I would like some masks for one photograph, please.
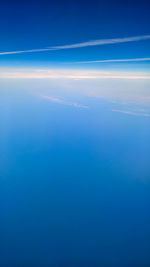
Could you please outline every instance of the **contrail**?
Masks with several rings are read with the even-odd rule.
[[[48,47],[40,49],[21,50],[17,51],[4,51],[0,52],[0,55],[20,54],[23,53],[31,53],[42,52],[58,50],[69,49],[81,48],[91,46],[96,46],[113,44],[126,43],[131,42],[135,42],[144,40],[148,40],[150,39],[150,35],[143,35],[141,36],[137,36],[120,38],[106,39],[93,40],[84,42],[77,43],[64,45],[60,46],[56,46]]]
[[[15,54],[28,53],[41,52],[53,50],[55,49],[45,48],[43,49],[35,49],[27,50],[13,51],[0,52],[0,55],[6,55]]]
[[[101,45],[114,44],[123,43],[139,41],[146,40],[150,39],[150,35],[144,35],[140,36],[128,37],[120,38],[106,39],[94,40],[78,43],[66,45],[60,46],[54,46],[49,48],[57,50],[62,49],[67,49],[78,48],[90,46],[96,46]]]
[[[100,60],[86,61],[70,62],[69,63],[69,64],[76,63],[80,64],[84,64],[99,63],[105,63],[109,62],[107,63],[111,62],[109,63],[113,62],[111,63],[116,62],[133,62],[146,61],[150,61],[150,58],[135,58],[133,59],[116,59]]]

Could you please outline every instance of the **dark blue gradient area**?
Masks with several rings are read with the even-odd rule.
[[[134,116],[111,111],[118,105],[101,99],[81,97],[74,100],[88,104],[88,109],[78,108],[49,101],[34,96],[33,91],[16,89],[14,80],[7,86],[3,82],[3,88],[0,92],[0,210],[1,217],[0,222],[0,267],[40,266],[44,267],[51,266],[59,267],[92,266],[126,267],[149,266],[150,262],[150,146],[149,138],[150,134],[150,117]]]
[[[91,40],[103,39],[120,38],[145,35],[150,35],[150,18],[149,14],[150,6],[150,1],[146,0],[96,0],[92,1],[78,0],[55,0],[51,1],[45,0],[41,1],[37,0],[1,0],[0,5],[0,52],[7,51],[25,50],[46,48],[51,46],[68,45],[68,44],[84,42]],[[37,66],[54,64],[64,62],[86,61],[89,60],[135,58],[141,58],[150,57],[150,40],[143,40],[143,41],[110,45],[90,47],[33,53],[19,54],[0,56],[0,66],[13,66],[17,65],[21,66],[33,64]],[[141,69],[144,63],[140,63]]]

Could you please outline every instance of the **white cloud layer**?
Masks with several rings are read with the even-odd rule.
[[[17,85],[20,89],[27,90],[36,95],[55,96],[60,96],[60,99],[51,98],[50,101],[62,102],[63,96],[68,96],[79,95],[85,96],[89,98],[101,98],[106,99],[115,103],[119,103],[123,104],[132,103],[139,105],[145,105],[150,107],[150,73],[131,72],[111,71],[76,69],[47,69],[11,68],[0,68],[0,88],[5,88],[6,84],[11,84],[15,89]]]
[[[17,68],[0,68],[0,78],[12,78],[16,79],[20,78],[25,79],[25,78],[30,79],[115,79],[136,80],[150,80],[150,74],[148,73],[132,72],[112,71],[94,70],[90,70],[70,69],[41,69]]]

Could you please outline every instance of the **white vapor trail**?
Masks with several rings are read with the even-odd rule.
[[[20,54],[23,53],[32,53],[39,52],[50,51],[66,49],[83,48],[81,47],[95,46],[112,44],[116,44],[123,43],[140,41],[144,40],[148,40],[150,39],[150,35],[143,35],[141,36],[137,36],[120,38],[106,39],[94,40],[83,42],[73,44],[69,44],[60,46],[54,46],[41,49],[19,50],[21,51],[8,51],[0,52],[0,55]]]
[[[139,116],[150,117],[150,113],[140,112],[131,111],[127,110],[113,109],[112,112],[117,112],[129,115]]]
[[[90,63],[88,64],[93,63],[103,63],[107,62],[105,63],[109,62],[107,63],[112,62],[112,63],[115,62],[131,62],[146,61],[150,61],[150,58],[135,58],[131,59],[115,59],[101,60],[86,61],[72,62],[70,63],[77,63],[82,64],[87,63],[85,64]]]
[[[50,101],[55,103],[62,104],[69,106],[72,106],[76,108],[82,108],[87,109],[88,107],[87,105],[83,105],[75,102],[66,101],[60,98],[56,97],[49,96],[45,95],[41,95],[41,98],[46,99]]]
[[[90,46],[96,46],[101,45],[114,44],[130,42],[140,41],[150,39],[150,35],[145,35],[141,36],[128,37],[120,38],[107,39],[93,40],[74,44],[59,46],[50,47],[57,50],[61,49],[65,49],[78,48]]]

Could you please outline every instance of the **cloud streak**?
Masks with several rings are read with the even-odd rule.
[[[136,58],[132,59],[114,59],[100,60],[87,61],[83,61],[75,62],[74,63],[82,64],[86,63],[84,64],[97,63],[108,63],[106,62],[110,63],[113,62],[111,63],[116,62],[135,62],[150,61],[150,58]]]
[[[55,97],[44,95],[39,96],[44,99],[48,100],[55,103],[67,105],[68,106],[72,106],[76,108],[81,108],[86,109],[89,107],[86,105],[80,104],[76,102],[72,102],[66,101],[63,99],[56,97]]]
[[[121,43],[134,42],[139,41],[146,40],[150,39],[150,35],[145,35],[141,36],[137,36],[129,37],[119,38],[107,39],[93,40],[85,42],[77,43],[68,45],[58,46],[50,47],[53,49],[57,50],[61,49],[65,49],[80,48],[90,46],[97,46],[101,45],[116,44]]]
[[[138,116],[150,117],[150,113],[146,113],[142,112],[141,113],[133,111],[123,110],[117,109],[113,109],[112,112],[117,112],[129,115]]]
[[[109,45],[113,44],[117,44],[133,42],[148,40],[150,40],[150,35],[143,35],[141,36],[136,36],[120,38],[105,39],[93,40],[88,41],[84,42],[77,43],[71,44],[62,45],[58,46],[53,46],[40,49],[21,50],[13,51],[4,51],[0,52],[0,55],[9,55],[27,53],[32,53],[43,52],[59,50],[70,49],[80,48],[94,46]]]

